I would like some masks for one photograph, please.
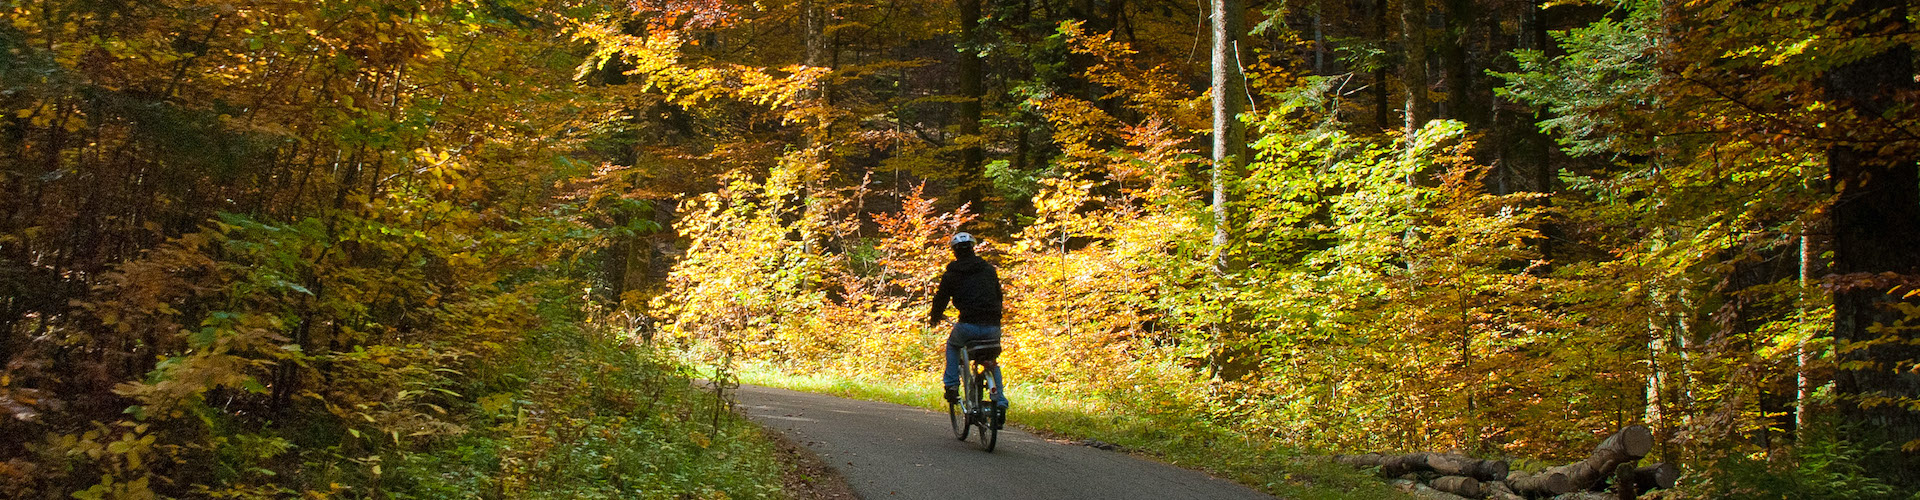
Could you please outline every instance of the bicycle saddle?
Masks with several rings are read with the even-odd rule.
[[[990,361],[995,360],[1002,350],[1000,343],[998,339],[990,339],[986,340],[976,340],[968,341],[965,347],[967,351],[969,358],[981,361]]]

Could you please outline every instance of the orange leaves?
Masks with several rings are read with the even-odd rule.
[[[874,214],[872,218],[886,236],[876,243],[876,249],[881,253],[875,261],[883,268],[882,275],[893,285],[909,291],[909,295],[916,298],[930,296],[937,277],[951,257],[944,240],[963,228],[965,224],[978,218],[963,206],[952,213],[935,213],[934,200],[924,197],[925,184],[921,183],[900,198],[901,208],[899,212]],[[988,242],[983,241],[979,251],[987,251]]]
[[[1159,117],[1152,117],[1143,122],[1122,127],[1121,134],[1129,148],[1128,157],[1109,166],[1109,179],[1115,183],[1123,193],[1137,201],[1153,203],[1167,203],[1181,195],[1178,185],[1185,174],[1204,161],[1191,141],[1191,137],[1173,128],[1172,124]]]

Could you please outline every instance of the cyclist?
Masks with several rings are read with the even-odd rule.
[[[938,326],[950,301],[959,310],[959,317],[946,342],[944,379],[944,398],[950,403],[957,402],[960,370],[959,350],[969,341],[995,339],[1001,337],[1002,292],[995,268],[974,253],[976,239],[967,232],[958,232],[949,242],[955,260],[948,264],[940,279],[933,301],[928,326]],[[1002,389],[1000,369],[996,363],[989,366],[994,388],[992,397],[995,407],[992,424],[997,429],[1003,425],[1008,402]]]

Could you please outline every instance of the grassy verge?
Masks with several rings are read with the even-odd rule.
[[[646,349],[575,331],[551,336],[535,345],[538,354],[525,389],[508,396],[489,396],[513,402],[493,434],[504,444],[501,476],[504,496],[524,498],[625,498],[666,496],[704,498],[781,498],[782,466],[771,443],[756,426],[731,414],[712,394],[695,389],[687,370]]]
[[[456,437],[420,446],[386,450],[368,459],[340,460],[334,470],[367,468],[359,462],[371,462],[372,476],[334,473],[339,496],[381,496],[393,498],[789,498],[782,477],[790,468],[772,439],[757,426],[731,413],[713,394],[693,386],[691,369],[661,353],[585,327],[569,303],[541,304],[543,324],[464,373],[451,387],[466,400],[446,409],[449,419],[466,429]]]
[[[1094,440],[1115,444],[1131,452],[1185,467],[1204,471],[1286,498],[1313,499],[1370,499],[1400,497],[1405,495],[1372,476],[1351,468],[1321,461],[1300,459],[1299,451],[1269,441],[1247,436],[1189,415],[1165,414],[1142,415],[1112,410],[1110,405],[1074,395],[1053,393],[1032,385],[1019,385],[1009,389],[1009,398],[1014,404],[1008,423],[1051,438],[1075,441]],[[740,374],[743,383],[909,405],[945,412],[935,380],[870,380],[815,374],[794,374],[764,365],[747,366]]]

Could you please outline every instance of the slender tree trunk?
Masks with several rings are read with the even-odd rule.
[[[1697,400],[1694,392],[1696,379],[1692,361],[1697,342],[1695,324],[1696,319],[1685,313],[1671,316],[1672,328],[1668,341],[1668,351],[1674,355],[1669,359],[1678,364],[1667,369],[1667,385],[1671,388],[1667,406],[1679,415],[1678,427],[1686,427],[1693,423],[1693,416],[1697,414],[1694,404]],[[1679,304],[1678,311],[1695,311],[1699,306],[1698,301],[1687,296],[1687,291],[1682,288],[1673,300]]]
[[[960,52],[957,67],[960,98],[958,133],[963,144],[959,152],[958,194],[961,201],[970,204],[972,213],[985,213],[984,196],[986,189],[984,176],[982,172],[983,157],[981,141],[982,100],[984,96],[984,76],[979,50],[979,23],[982,0],[956,0],[960,33]]]
[[[1488,94],[1480,84],[1479,72],[1470,55],[1468,49],[1476,29],[1481,24],[1478,10],[1471,0],[1445,0],[1443,4],[1446,21],[1446,27],[1437,45],[1440,62],[1445,72],[1445,84],[1447,95],[1445,117],[1462,121],[1472,130],[1485,130],[1490,112]]]
[[[805,51],[803,64],[814,67],[826,67],[830,65],[830,45],[826,33],[826,22],[828,15],[825,8],[820,5],[820,0],[802,0],[801,5],[804,27],[804,37]]]
[[[634,271],[628,267],[632,261],[629,257],[634,251],[633,246],[637,237],[629,233],[611,239],[601,256],[604,269],[604,293],[598,299],[617,303],[628,289],[629,276]],[[615,227],[625,227],[631,224],[631,215],[622,211],[616,211],[609,215]]]
[[[1016,172],[1023,172],[1030,168],[1029,159],[1032,149],[1032,142],[1030,138],[1032,127],[1023,121],[1015,130],[1015,149],[1011,160],[1011,169]]]
[[[1427,58],[1427,14],[1425,0],[1402,0],[1401,23],[1404,58],[1401,76],[1405,100],[1403,131],[1405,135],[1406,161],[1413,162],[1412,153],[1416,144],[1415,137],[1431,116],[1431,104],[1428,97]],[[1419,232],[1410,224],[1404,231],[1402,243],[1404,261],[1409,274],[1416,284],[1420,279],[1421,259],[1414,247]],[[1403,181],[1410,187],[1416,186],[1420,172],[1410,169]]]
[[[1313,12],[1311,18],[1314,44],[1313,55],[1313,66],[1315,75],[1327,75],[1326,64],[1326,45],[1324,23],[1325,25],[1325,0],[1315,0],[1313,4]]]
[[[804,51],[802,65],[819,68],[831,68],[833,64],[833,46],[825,28],[830,13],[821,4],[823,0],[801,0],[800,6],[802,18]],[[802,133],[802,147],[810,148],[829,139],[822,137],[833,127],[829,122],[815,127],[810,127]],[[823,82],[821,86],[807,91],[801,97],[809,99],[818,99],[824,104],[832,105],[831,92]]]
[[[1908,486],[1920,485],[1920,460],[1914,452],[1899,451],[1920,439],[1920,414],[1903,407],[1901,402],[1920,398],[1920,374],[1912,373],[1920,352],[1913,333],[1897,329],[1882,332],[1876,327],[1910,320],[1893,305],[1914,300],[1901,297],[1912,288],[1881,283],[1857,283],[1835,289],[1833,337],[1838,344],[1881,342],[1864,348],[1840,350],[1835,382],[1844,399],[1839,407],[1856,443],[1889,443],[1892,449],[1860,461],[1874,473]],[[1833,273],[1855,282],[1870,280],[1872,276],[1893,273],[1910,277],[1920,272],[1920,170],[1911,156],[1885,153],[1875,144],[1837,143],[1827,151],[1830,180],[1837,195],[1831,213]],[[1883,115],[1916,89],[1911,47],[1899,45],[1832,70],[1823,81],[1827,96],[1869,120]],[[1896,33],[1910,31],[1905,0],[1859,0],[1837,22],[1860,22],[1879,16],[1863,33]]]
[[[1244,32],[1244,5],[1241,0],[1210,0],[1211,38],[1212,165],[1210,182],[1212,191],[1211,213],[1214,225],[1212,244],[1213,258],[1211,264],[1216,275],[1226,275],[1238,267],[1241,260],[1233,257],[1230,246],[1237,219],[1231,206],[1235,198],[1229,184],[1240,176],[1245,159],[1246,131],[1238,116],[1246,104],[1245,82],[1236,53],[1239,41]],[[1212,326],[1211,351],[1208,364],[1209,378],[1237,379],[1242,369],[1227,362],[1234,357],[1234,339],[1238,338],[1240,311],[1232,304],[1222,304],[1229,309],[1228,316]]]
[[[1644,419],[1656,431],[1669,428],[1664,420],[1667,416],[1662,394],[1664,362],[1663,333],[1659,320],[1659,292],[1657,289],[1648,294],[1647,329],[1647,357],[1648,367],[1645,379],[1644,396]]]
[[[1805,431],[1807,422],[1808,400],[1810,389],[1810,380],[1807,368],[1809,356],[1804,336],[1796,345],[1795,374],[1794,423],[1796,442],[1804,442],[1806,435]],[[1804,231],[1799,240],[1799,253],[1798,284],[1800,285],[1796,307],[1799,324],[1805,329],[1806,315],[1806,293],[1810,271],[1811,260],[1809,238]]]
[[[1405,101],[1403,128],[1410,138],[1431,116],[1431,104],[1428,96],[1427,55],[1427,17],[1426,0],[1401,0],[1401,37],[1404,57],[1401,75]]]
[[[1373,99],[1375,124],[1381,130],[1386,130],[1390,128],[1389,82],[1386,61],[1381,61],[1374,67],[1373,76],[1372,95]],[[1389,24],[1389,0],[1375,0],[1373,13],[1375,22],[1374,34],[1379,43],[1384,44],[1388,42]]]
[[[1234,220],[1228,183],[1239,176],[1245,162],[1244,151],[1246,140],[1245,126],[1238,119],[1247,98],[1244,79],[1237,56],[1239,40],[1244,32],[1244,0],[1211,0],[1212,23],[1211,74],[1212,121],[1213,139],[1212,150],[1213,166],[1211,178],[1212,208],[1215,225],[1212,243],[1216,254],[1214,264],[1224,270],[1228,265],[1228,247]]]
[[[1526,181],[1516,190],[1529,190],[1550,195],[1540,198],[1539,205],[1544,208],[1553,205],[1554,182],[1557,177],[1557,168],[1553,159],[1554,146],[1552,140],[1536,126],[1548,117],[1543,110],[1517,115],[1524,123],[1516,124],[1502,145],[1511,148],[1510,153],[1502,155],[1502,163],[1508,168],[1519,172],[1517,179]],[[1522,12],[1521,22],[1523,47],[1540,50],[1548,54],[1554,53],[1540,4],[1534,3],[1526,6]],[[1541,230],[1543,236],[1535,241],[1541,260],[1550,263],[1540,268],[1542,273],[1550,272],[1556,255],[1553,241],[1562,233],[1551,214],[1543,222]]]

